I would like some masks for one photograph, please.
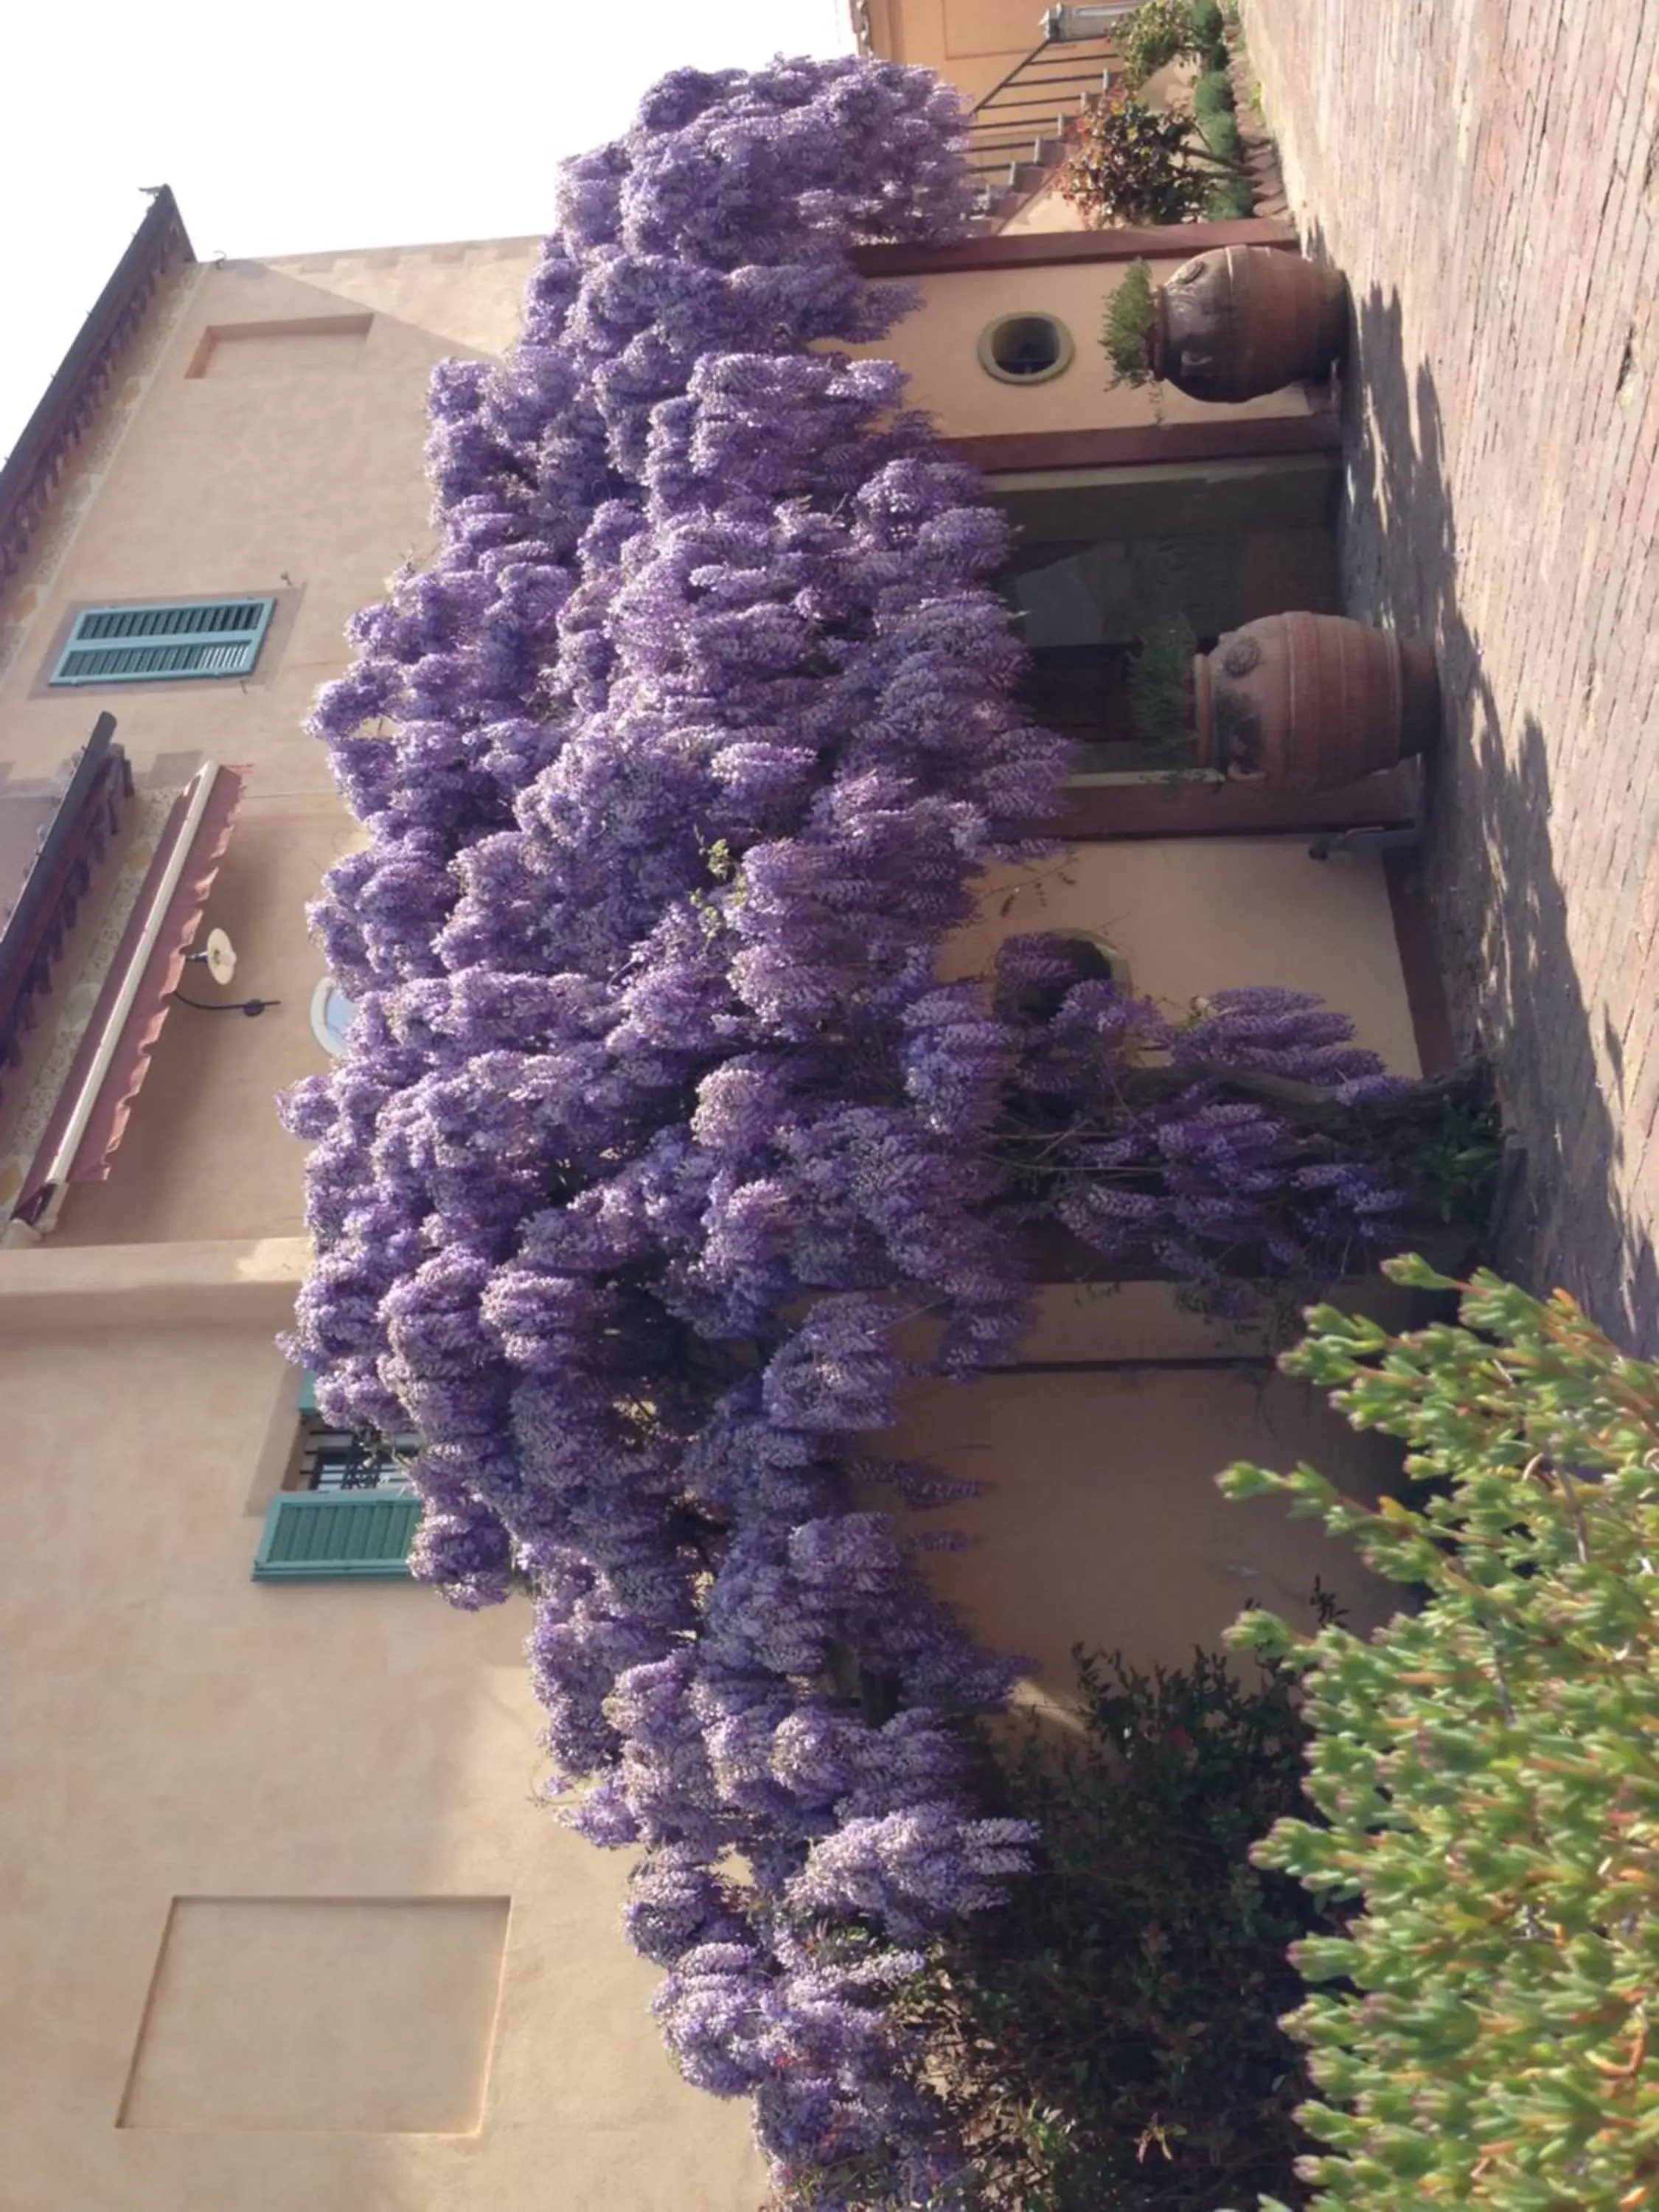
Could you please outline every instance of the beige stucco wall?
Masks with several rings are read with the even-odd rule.
[[[1103,932],[1128,959],[1135,988],[1179,1013],[1196,997],[1222,987],[1276,986],[1315,993],[1354,1020],[1357,1039],[1402,1074],[1420,1071],[1381,865],[1369,860],[1320,864],[1309,859],[1304,836],[1109,842],[1079,846],[1052,861],[990,875],[980,896],[978,921],[954,941],[945,966],[952,976],[983,972],[996,941],[1011,932],[1081,927]]]
[[[1083,212],[1062,195],[1057,179],[1051,179],[1035,192],[1018,203],[995,227],[1000,234],[1012,235],[1062,231],[1080,231],[1091,227],[1085,222]]]
[[[0,611],[0,753],[23,775],[55,768],[107,705],[137,769],[197,749],[250,769],[249,793],[209,910],[241,953],[235,989],[282,1002],[256,1022],[173,1015],[106,1186],[76,1191],[49,1248],[0,1254],[0,1375],[9,1508],[0,1588],[8,1720],[0,1755],[0,2207],[6,2212],[445,2212],[547,2204],[575,2212],[748,2212],[763,2193],[743,2115],[679,2086],[644,2010],[652,1982],[616,1926],[623,1870],[535,1810],[536,1730],[514,1610],[468,1620],[407,1585],[253,1585],[249,1566],[293,1419],[294,1383],[272,1346],[301,1271],[301,1150],[276,1128],[271,1094],[322,1060],[307,1014],[319,963],[302,916],[320,872],[354,836],[301,720],[317,684],[344,665],[343,623],[400,560],[428,544],[422,394],[434,361],[507,340],[534,249],[513,242],[194,271],[64,510],[81,514]],[[981,1632],[1031,1654],[1051,1695],[1074,1636],[1175,1656],[1250,1595],[1302,1594],[1319,1547],[1287,1524],[1227,1523],[1206,1486],[1236,1450],[1317,1449],[1367,1480],[1374,1463],[1275,1385],[1270,1434],[1233,1377],[997,1377],[974,1393],[919,1394],[896,1439],[998,1481],[964,1520],[983,1543],[938,1568]],[[1317,871],[1293,841],[1089,848],[1035,881],[988,887],[987,921],[952,956],[976,964],[996,929],[1085,921],[1129,951],[1140,986],[1176,1002],[1218,981],[1299,981],[1346,1005],[1396,1066],[1413,1064],[1380,878],[1364,866]],[[284,594],[273,641],[250,682],[51,695],[40,684],[52,641],[77,602],[257,591]],[[948,428],[977,429],[1115,420],[1085,362],[1045,397],[981,380],[971,346],[994,294],[940,279],[896,343]],[[1094,1301],[1049,1292],[1028,1357],[1115,1358],[1191,1347],[1193,1327],[1158,1291]],[[228,2021],[253,2014],[282,2029],[258,2096],[236,2105],[219,2049]],[[376,2039],[374,2065],[337,2087],[292,2043],[345,2017]],[[1017,296],[1075,319],[1081,352],[1098,310],[1099,277],[1054,271]],[[379,1992],[356,1986],[382,1909],[397,1924]]]
[[[7,1543],[0,1591],[8,1723],[0,1741],[0,2203],[9,2212],[483,2212],[550,2203],[577,2212],[737,2212],[762,2197],[744,2115],[679,2083],[646,2011],[654,1973],[630,1954],[617,1927],[624,1864],[564,1832],[532,1802],[539,1769],[520,1608],[463,1617],[413,1585],[253,1585],[248,1573],[264,1500],[251,1480],[278,1393],[294,1394],[265,1323],[79,1331],[0,1340],[0,1401],[6,1407]],[[173,1899],[398,1902],[387,2003],[365,2000],[350,1936],[260,1957],[258,1913],[231,1911],[206,1966],[144,2015]],[[338,2006],[375,2030],[360,2081],[343,2065],[333,2101],[289,2037],[263,2074],[226,2063],[215,1981],[258,1991],[258,2011],[326,2050]],[[509,1899],[503,1952],[495,1913],[479,1931],[422,1928],[413,1907],[424,1900]],[[283,2098],[308,2097],[308,2126],[282,2125]],[[230,2101],[251,2083],[264,2100],[247,2117]],[[419,2106],[374,2104],[400,2083]]]
[[[564,1832],[532,1803],[539,1765],[518,1610],[466,1619],[409,1584],[254,1585],[250,1564],[293,1431],[295,1381],[274,1347],[301,1267],[301,1150],[275,1123],[274,1091],[323,1062],[307,1018],[319,964],[302,912],[322,871],[355,836],[302,720],[317,685],[345,665],[344,623],[430,535],[422,461],[426,380],[434,361],[509,340],[536,247],[514,241],[195,270],[162,311],[162,340],[91,446],[94,472],[65,486],[65,521],[0,611],[0,752],[21,778],[55,769],[107,706],[137,769],[196,749],[250,769],[248,793],[209,908],[241,955],[235,990],[283,1002],[256,1021],[173,1014],[107,1184],[76,1190],[51,1246],[0,1254],[0,1377],[10,1526],[0,1583],[8,1722],[0,1761],[0,2204],[6,2211],[441,2212],[531,2203],[731,2212],[763,2194],[744,2113],[681,2086],[646,2009],[655,1975],[631,1955],[617,1924],[624,1866]],[[40,683],[60,626],[77,602],[277,590],[283,604],[259,669],[246,684],[166,684],[52,695]],[[375,2051],[332,2092],[317,2059],[352,2020],[373,2028]],[[270,2030],[258,2067],[223,2063],[225,2021]]]
[[[499,349],[513,335],[536,243],[510,241],[200,268],[182,279],[164,347],[99,483],[89,512],[55,566],[25,579],[5,613],[27,621],[0,680],[0,752],[20,777],[50,771],[82,740],[97,711],[107,708],[140,775],[160,757],[195,750],[251,770],[246,798],[209,910],[240,955],[235,993],[282,1002],[255,1021],[204,1017],[179,1008],[169,1019],[111,1181],[72,1192],[58,1236],[89,1243],[284,1233],[301,1226],[301,1151],[277,1131],[268,1108],[274,1090],[323,1063],[309,1030],[308,1001],[321,968],[302,914],[323,871],[350,837],[321,749],[301,728],[315,690],[345,665],[344,624],[399,562],[429,546],[428,494],[421,469],[426,383],[433,364],[459,351]],[[164,684],[49,693],[41,682],[62,624],[76,605],[111,599],[192,597],[275,590],[284,601],[256,673],[246,684]],[[319,346],[318,328],[368,318],[353,344]],[[249,359],[210,338],[243,327],[262,331]]]
[[[884,58],[936,70],[972,101],[981,98],[1042,41],[1041,19],[1045,10],[1038,0],[871,0],[871,27],[874,50]]]
[[[1213,1650],[1250,1599],[1308,1626],[1316,1580],[1336,1597],[1356,1630],[1389,1618],[1399,1595],[1314,1523],[1291,1521],[1275,1501],[1225,1501],[1215,1478],[1237,1459],[1285,1468],[1305,1457],[1367,1500],[1401,1483],[1399,1448],[1351,1431],[1318,1394],[1268,1369],[1291,1316],[1264,1308],[1252,1324],[1221,1322],[1184,1310],[1170,1285],[1049,1283],[1033,1293],[1030,1322],[1008,1370],[963,1385],[928,1379],[911,1385],[896,1428],[875,1442],[879,1454],[927,1459],[951,1478],[982,1483],[982,1495],[912,1520],[917,1530],[944,1524],[965,1541],[924,1559],[932,1583],[988,1644],[1026,1662],[1018,1698],[1022,1704],[1062,1705],[1073,1685],[1073,1650],[1122,1649],[1137,1666],[1188,1664],[1197,1644]],[[1379,1278],[1343,1291],[1344,1302],[1394,1328],[1407,1323],[1407,1295]],[[930,1328],[913,1322],[899,1341],[918,1360],[930,1350]]]
[[[977,270],[927,276],[916,281],[924,304],[889,337],[868,349],[895,358],[908,374],[911,402],[931,411],[949,434],[960,436],[1097,429],[1251,417],[1304,416],[1311,410],[1308,392],[1301,386],[1224,409],[1196,400],[1167,386],[1109,388],[1109,370],[1097,338],[1106,303],[1127,264],[1079,263],[1027,269]],[[1073,342],[1073,359],[1060,374],[1042,381],[1012,384],[992,376],[981,366],[977,350],[981,333],[1000,317],[1029,313],[1051,314],[1067,328]],[[1179,255],[1149,264],[1154,281],[1160,283],[1181,264]]]
[[[1217,1473],[1239,1458],[1285,1468],[1306,1458],[1339,1478],[1351,1494],[1370,1495],[1398,1469],[1385,1447],[1357,1440],[1306,1387],[1253,1368],[1231,1370],[1139,1370],[1018,1374],[987,1378],[965,1389],[921,1386],[884,1448],[901,1456],[922,1453],[950,1476],[984,1482],[984,1495],[951,1508],[947,1519],[966,1546],[928,1557],[929,1578],[992,1647],[1026,1662],[1024,1697],[1054,1704],[1072,1691],[1073,1648],[1121,1649],[1139,1666],[1188,1664],[1196,1646],[1214,1650],[1249,1599],[1307,1626],[1316,1580],[1340,1597],[1351,1626],[1363,1629],[1395,1610],[1395,1593],[1374,1582],[1347,1547],[1308,1522],[1288,1521],[1276,1500],[1231,1504],[1218,1491]],[[1096,1340],[1109,1336],[1110,1316],[1102,1316]]]

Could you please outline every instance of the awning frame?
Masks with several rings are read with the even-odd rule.
[[[70,1182],[102,1179],[149,1066],[150,1055],[172,1002],[241,796],[242,776],[210,760],[202,764],[172,807],[133,913],[120,956],[107,978],[12,1212],[12,1230],[33,1242],[51,1232]]]

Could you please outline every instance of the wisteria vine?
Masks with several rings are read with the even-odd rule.
[[[1095,1158],[1103,1114],[1140,1113],[1102,1069],[1188,1048],[1106,985],[1069,981],[1050,949],[1011,954],[1003,994],[935,980],[940,941],[971,916],[975,878],[1051,813],[1064,750],[1012,703],[1021,658],[989,583],[1006,543],[978,483],[906,408],[897,369],[845,349],[883,336],[908,301],[857,276],[848,248],[861,236],[936,240],[960,232],[968,208],[957,98],[927,73],[850,60],[665,79],[623,141],[568,165],[521,339],[503,362],[449,364],[434,380],[431,448],[441,550],[355,623],[356,664],[322,695],[314,722],[368,842],[332,870],[314,915],[333,973],[356,1006],[349,1050],[288,1101],[289,1126],[311,1143],[307,1210],[317,1252],[293,1338],[331,1419],[421,1436],[419,1573],[465,1606],[531,1591],[531,1662],[563,1818],[599,1843],[638,1850],[627,1918],[634,1942],[667,1970],[655,2007],[681,2069],[714,2092],[749,2095],[780,2185],[814,2174],[817,2203],[957,2201],[954,2157],[885,2002],[951,1917],[990,1904],[1030,1852],[1023,1828],[977,1815],[964,1781],[959,1716],[1005,1693],[1009,1678],[933,1601],[899,1521],[869,1504],[877,1480],[921,1506],[952,1494],[926,1471],[872,1462],[856,1439],[888,1424],[908,1371],[890,1341],[895,1309],[939,1316],[940,1370],[967,1376],[1013,1344],[1024,1312],[1017,1218],[1049,1202],[1107,1253],[1148,1187],[1148,1160]],[[1203,1066],[1208,1089],[1148,1110],[1158,1222],[1189,1258],[1263,1194],[1227,1170],[1255,1139]],[[1201,1023],[1217,1060],[1283,1050],[1316,1080],[1371,1075],[1310,1007],[1242,1001]],[[1067,1099],[1077,1127],[1064,1174],[1032,1174],[1021,1143]],[[1323,1235],[1312,1183],[1291,1240]],[[1032,979],[1060,975],[1056,1006],[1033,1011]]]

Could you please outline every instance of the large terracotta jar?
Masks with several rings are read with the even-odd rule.
[[[1187,261],[1156,291],[1148,355],[1154,375],[1197,399],[1218,403],[1237,402],[1272,392],[1296,381],[1322,381],[1346,351],[1348,325],[1347,287],[1341,272],[1291,252],[1261,246],[1214,249]]]
[[[1338,788],[1429,749],[1439,735],[1439,682],[1430,648],[1346,617],[1295,612],[1263,617],[1222,636],[1212,651],[1194,659],[1194,704],[1200,763],[1234,777],[1256,778],[1307,792]]]

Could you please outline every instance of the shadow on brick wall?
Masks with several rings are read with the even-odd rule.
[[[1482,668],[1480,643],[1459,608],[1458,532],[1444,465],[1441,410],[1429,364],[1406,358],[1397,295],[1375,289],[1354,301],[1354,341],[1345,403],[1347,486],[1342,523],[1343,587],[1352,612],[1435,641],[1446,714],[1443,747],[1431,774],[1427,861],[1437,940],[1461,1046],[1486,1052],[1495,1067],[1506,1123],[1524,1148],[1525,1161],[1500,1219],[1497,1264],[1535,1291],[1564,1286],[1631,1349],[1659,1353],[1659,1263],[1648,1232],[1622,1209],[1613,1176],[1626,1140],[1623,1099],[1600,1088],[1587,1009],[1569,941],[1566,899],[1552,843],[1551,782],[1546,732],[1533,714],[1508,729]],[[1601,1046],[1622,1083],[1618,1039],[1608,1030]],[[1524,482],[1515,488],[1518,504],[1533,495]]]

